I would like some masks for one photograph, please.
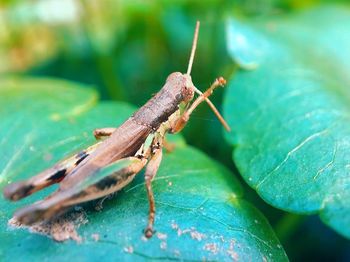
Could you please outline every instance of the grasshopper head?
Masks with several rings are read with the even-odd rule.
[[[166,83],[169,88],[169,92],[171,92],[174,96],[180,100],[179,102],[186,102],[186,103],[192,100],[194,96],[195,90],[196,89],[193,83],[192,82],[191,76],[187,74],[183,74],[179,72],[174,72],[169,75],[166,81]]]
[[[196,48],[200,23],[197,20],[192,46],[191,53],[188,66],[187,73],[185,74],[178,72],[171,73],[166,80],[166,84],[169,88],[171,93],[175,96],[178,103],[184,102],[187,103],[192,100],[197,89],[192,82],[191,75],[190,77],[193,62]]]

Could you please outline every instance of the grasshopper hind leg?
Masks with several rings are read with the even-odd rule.
[[[70,188],[65,190],[60,190],[60,189],[49,196],[44,200],[35,203],[29,206],[22,208],[15,212],[14,217],[20,224],[29,225],[33,224],[39,221],[49,220],[63,213],[74,205],[96,199],[98,199],[111,194],[119,190],[124,187],[133,180],[134,176],[144,167],[147,162],[146,158],[129,157],[130,158],[121,159],[104,168],[85,181],[74,185]]]
[[[4,194],[5,198],[13,201],[17,201],[53,184],[61,182],[66,176],[69,173],[78,166],[81,161],[82,161],[96,149],[99,144],[99,142],[82,151],[62,161],[57,163],[52,167],[25,181],[21,181],[12,183],[7,186],[4,190]]]

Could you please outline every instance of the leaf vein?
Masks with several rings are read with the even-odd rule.
[[[311,141],[318,137],[323,135],[329,131],[330,130],[326,129],[319,132],[315,133],[311,135],[306,138],[300,143],[290,151],[287,154],[283,160],[271,171],[257,184],[256,189],[257,190],[259,189],[261,185],[265,183],[270,177],[270,176],[278,170],[289,160],[291,156],[297,152],[304,146]]]

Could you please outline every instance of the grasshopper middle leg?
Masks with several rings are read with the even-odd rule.
[[[106,128],[95,129],[93,132],[93,136],[94,135],[96,139],[100,139],[110,136],[116,129],[117,128],[108,127]]]
[[[152,189],[152,181],[154,178],[157,172],[161,162],[162,158],[162,141],[157,139],[155,139],[151,147],[151,158],[149,161],[145,171],[145,182],[149,204],[149,215],[147,227],[145,229],[144,233],[147,238],[151,238],[153,234],[153,228],[155,217],[155,204],[154,197]]]

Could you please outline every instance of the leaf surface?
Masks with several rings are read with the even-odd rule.
[[[342,6],[328,6],[292,14],[288,16],[279,16],[248,23],[233,20],[228,23],[228,46],[231,57],[244,66],[252,61],[257,65],[256,69],[249,71],[239,71],[230,82],[224,105],[225,115],[234,131],[226,137],[235,147],[233,158],[240,172],[249,185],[254,188],[265,201],[278,208],[292,212],[306,214],[319,213],[323,221],[344,236],[350,237],[350,182],[349,169],[350,157],[349,153],[350,145],[349,105],[350,99],[350,8]],[[248,50],[253,43],[257,44],[250,54]]]

